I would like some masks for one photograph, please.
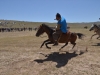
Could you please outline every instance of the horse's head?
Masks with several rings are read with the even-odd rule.
[[[42,34],[44,33],[44,27],[43,29],[44,25],[45,24],[41,24],[38,28],[36,35],[38,37]]]
[[[90,27],[89,31],[95,30],[94,31],[98,30],[98,28],[99,28],[97,24],[92,24],[91,29]]]
[[[37,38],[38,37],[45,32],[46,32],[48,36],[51,36],[54,31],[54,30],[47,25],[45,24],[41,24],[43,25],[40,25],[36,34]]]
[[[94,30],[94,28],[96,24],[92,24],[92,25],[89,30],[90,31]]]

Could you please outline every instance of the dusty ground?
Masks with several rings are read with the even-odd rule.
[[[90,37],[93,33],[94,32],[90,32],[86,29],[73,29],[70,31],[76,32],[80,32],[85,34],[87,36],[83,38],[85,39],[83,40],[78,39],[76,42],[77,43],[76,47],[72,50],[71,49],[72,45],[69,44],[69,45],[64,48],[61,52],[59,52],[59,48],[64,44],[59,44],[59,46],[54,47],[51,45],[49,45],[53,48],[50,50],[46,49],[45,45],[41,50],[40,47],[41,43],[47,38],[45,34],[40,37],[35,37],[35,31],[29,32],[30,31],[20,32],[10,32],[0,33],[0,75],[100,75],[100,40],[94,39],[97,37],[93,37],[92,41],[91,39],[90,41]],[[86,53],[86,47],[88,51]]]

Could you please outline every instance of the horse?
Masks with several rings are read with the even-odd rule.
[[[86,26],[83,28],[87,29],[89,27]]]
[[[44,44],[45,44],[46,48],[50,49],[52,48],[47,45],[50,44],[54,44],[53,33],[56,31],[54,30],[47,25],[45,24],[41,24],[38,28],[37,32],[36,32],[35,36],[38,37],[44,33],[44,32],[48,35],[48,39],[43,42],[40,47],[41,49]],[[69,44],[67,43],[69,42],[73,45],[72,49],[75,47],[76,43],[75,42],[77,38],[77,35],[79,39],[83,39],[81,38],[85,35],[81,33],[75,33],[69,32],[67,33],[62,33],[60,37],[59,38],[58,42],[60,43],[64,43],[66,44],[62,46],[59,50],[60,50]]]
[[[92,25],[89,30],[90,31],[94,30],[94,32],[97,32],[91,36],[91,40],[93,36],[98,35],[99,35],[97,38],[98,40],[100,38],[100,29],[99,25],[95,24],[92,24]]]

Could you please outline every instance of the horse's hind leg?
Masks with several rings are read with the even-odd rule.
[[[72,49],[75,47],[76,43],[75,42],[71,42],[72,46],[73,45]]]
[[[75,34],[74,33],[70,40],[70,43],[73,45],[72,50],[76,45],[75,41],[77,40],[77,35]]]
[[[59,49],[60,50],[69,44],[67,43],[69,42],[65,43],[66,44]]]

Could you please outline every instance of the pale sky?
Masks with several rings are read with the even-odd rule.
[[[0,19],[13,20],[29,21],[36,22],[57,22],[54,20],[56,13],[60,13],[65,19],[66,17],[66,21],[69,22],[91,22],[98,21],[100,16],[100,0],[0,0]]]

